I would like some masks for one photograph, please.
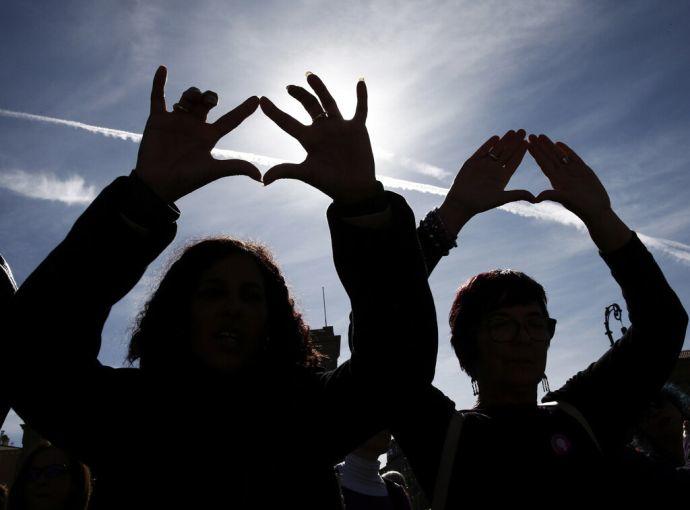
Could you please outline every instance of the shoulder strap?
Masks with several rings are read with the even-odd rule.
[[[456,411],[451,418],[448,426],[436,480],[432,504],[432,510],[444,510],[446,506],[451,474],[454,465],[458,445],[464,419],[464,414],[460,412]]]
[[[602,453],[601,447],[589,423],[578,409],[570,403],[562,401],[554,401],[545,405],[552,405],[560,409],[573,418],[582,426],[590,437],[599,452]]]

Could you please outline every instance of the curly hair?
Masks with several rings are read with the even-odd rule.
[[[451,331],[451,342],[462,369],[471,377],[476,377],[476,366],[478,355],[477,335],[480,323],[487,314],[502,307],[532,303],[536,302],[547,317],[547,298],[543,287],[533,279],[522,272],[506,269],[497,269],[473,276],[459,288],[449,313],[449,323]]]
[[[127,359],[132,364],[138,360],[141,369],[158,368],[169,368],[187,360],[190,354],[188,312],[192,294],[203,272],[218,261],[234,254],[247,255],[256,263],[264,280],[267,298],[268,318],[268,342],[265,361],[276,366],[296,366],[308,368],[320,367],[322,356],[316,349],[310,337],[309,330],[290,295],[285,279],[268,249],[258,243],[243,241],[227,237],[213,237],[188,245],[177,259],[173,261],[154,292],[137,317],[130,342]]]

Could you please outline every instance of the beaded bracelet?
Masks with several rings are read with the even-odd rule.
[[[437,208],[430,211],[420,223],[420,233],[425,234],[430,244],[437,252],[440,256],[446,256],[452,248],[457,247],[457,236],[451,236],[448,231],[440,216]]]

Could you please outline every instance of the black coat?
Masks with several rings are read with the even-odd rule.
[[[338,508],[340,504],[332,466],[372,435],[387,427],[399,407],[396,399],[380,398],[376,389],[395,380],[400,395],[432,382],[436,352],[436,317],[411,211],[401,197],[388,193],[386,197],[392,220],[382,230],[358,227],[343,219],[343,211],[332,205],[328,212],[336,269],[351,300],[354,320],[354,351],[350,360],[329,373],[292,367],[259,370],[243,379],[226,382],[194,367],[165,373],[103,366],[97,361],[101,332],[111,307],[135,285],[149,265],[173,239],[176,228],[169,208],[159,202],[133,177],[122,177],[106,188],[77,221],[69,234],[17,291],[13,312],[18,326],[1,368],[12,373],[11,402],[18,414],[41,434],[92,467],[97,476],[96,491],[99,506],[116,508],[182,506],[193,508]]]
[[[574,407],[590,428],[592,436],[577,418],[560,408],[543,406],[520,409],[483,409],[466,412],[453,466],[446,509],[455,509],[479,503],[490,506],[497,504],[536,504],[540,506],[584,500],[596,495],[614,498],[620,503],[628,496],[638,494],[641,487],[630,485],[631,480],[617,462],[621,450],[628,441],[627,433],[668,378],[684,342],[688,317],[680,301],[668,284],[652,256],[634,234],[628,243],[616,251],[601,256],[623,291],[631,324],[624,336],[597,361],[573,377],[561,388],[546,395],[544,401],[564,402]],[[393,431],[427,496],[432,499],[449,423],[455,411],[455,403],[436,388],[430,385],[411,399],[410,413],[401,418]],[[422,228],[419,233],[429,266],[432,270],[441,257],[434,253]]]

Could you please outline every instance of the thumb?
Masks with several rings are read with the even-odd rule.
[[[526,190],[508,190],[501,193],[499,200],[500,200],[496,207],[504,205],[511,202],[521,201],[522,200],[530,202],[534,202],[535,198],[533,194]]]
[[[308,183],[305,170],[303,164],[283,163],[272,167],[268,170],[266,172],[263,177],[263,182],[266,186],[279,179],[296,179]]]
[[[561,192],[554,190],[544,190],[538,194],[534,201],[535,203],[539,203],[545,201],[551,201],[560,203],[564,205],[565,199]]]
[[[208,173],[209,182],[226,176],[243,175],[247,176],[261,183],[261,174],[258,168],[248,161],[238,159],[218,160],[213,159],[210,164]]]

